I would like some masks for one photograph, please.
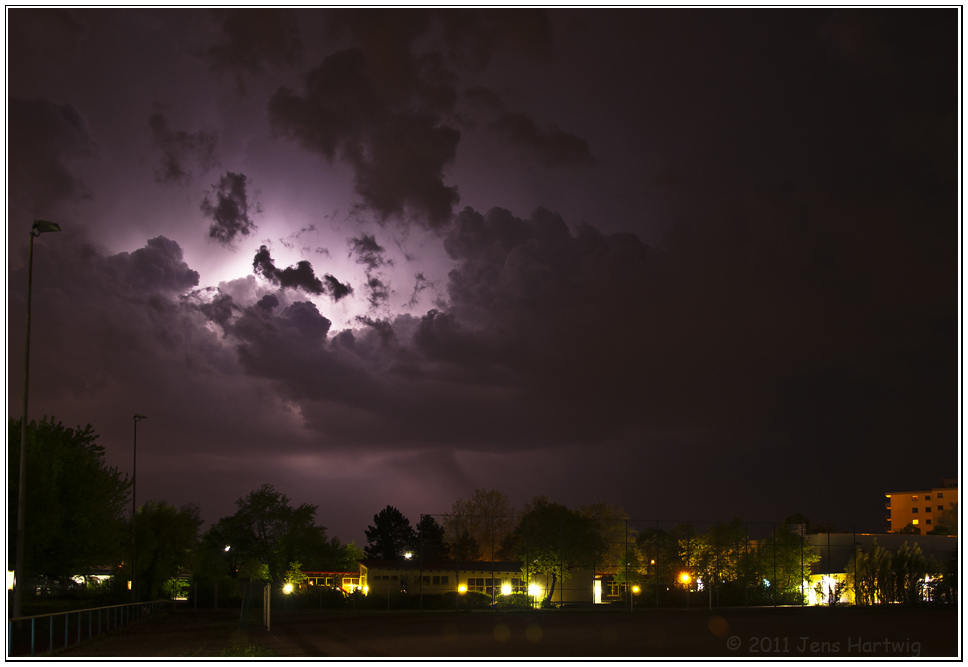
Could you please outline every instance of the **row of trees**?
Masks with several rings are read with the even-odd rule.
[[[198,505],[190,504],[177,508],[164,502],[148,501],[138,507],[134,525],[137,550],[136,593],[141,600],[168,596],[174,579],[182,572],[192,572],[196,585],[209,586],[231,596],[241,581],[284,581],[292,568],[329,571],[354,571],[363,551],[326,535],[326,528],[316,524],[317,506],[308,504],[293,505],[290,499],[267,484],[237,500],[237,511],[201,533],[202,521]],[[127,476],[104,464],[104,450],[91,426],[69,428],[49,417],[31,423],[28,430],[25,541],[25,574],[28,579],[63,590],[70,587],[72,578],[112,568],[114,576],[110,585],[118,596],[126,593],[126,582],[131,579],[132,529],[130,514],[131,483]],[[19,447],[8,447],[8,526],[16,525],[19,479]],[[10,420],[7,442],[20,442],[20,420]],[[9,540],[8,562],[13,562],[17,542]]]
[[[623,590],[636,586],[667,595],[676,588],[703,589],[722,603],[799,603],[804,593],[803,584],[819,556],[808,547],[806,520],[795,515],[757,539],[750,539],[749,524],[739,519],[714,525],[702,533],[692,524],[678,524],[668,529],[636,526],[621,509],[602,503],[571,509],[540,495],[515,512],[505,496],[497,491],[477,490],[471,500],[457,500],[448,515],[422,515],[415,530],[401,512],[390,505],[374,516],[374,524],[367,529],[366,557],[383,559],[422,558],[426,560],[497,561],[522,561],[525,576],[545,575],[550,579],[546,600],[550,602],[560,581],[569,577],[572,570],[587,569],[612,575],[612,581]]]
[[[955,570],[924,554],[918,544],[909,544],[905,541],[895,553],[885,549],[874,540],[866,553],[856,549],[847,568],[847,586],[854,591],[856,603],[865,605],[889,603],[915,604],[925,599],[941,601],[950,598],[954,582],[950,579]]]
[[[237,500],[237,511],[200,533],[202,522],[197,504],[176,508],[163,502],[148,501],[136,510],[138,596],[142,599],[161,597],[179,572],[191,571],[197,584],[228,592],[249,581],[282,582],[299,578],[299,571],[356,571],[358,558],[400,559],[406,555],[431,560],[512,560],[524,563],[525,576],[548,575],[548,600],[572,570],[589,568],[612,575],[618,587],[653,587],[657,594],[674,589],[683,574],[688,575],[687,589],[701,586],[722,603],[800,602],[803,583],[818,557],[806,546],[807,520],[797,515],[751,539],[748,524],[740,520],[713,525],[703,532],[690,523],[663,528],[633,523],[623,511],[604,502],[571,509],[540,495],[516,510],[500,491],[477,489],[471,498],[455,500],[448,514],[422,515],[414,528],[400,511],[388,504],[366,530],[367,544],[364,551],[330,536],[316,522],[317,505],[292,503],[290,498],[267,484]],[[55,581],[65,588],[72,577],[114,565],[117,593],[130,577],[131,523],[127,516],[130,488],[129,478],[104,464],[104,451],[91,427],[70,429],[47,417],[30,425],[28,440],[25,560],[27,578]],[[940,569],[913,546],[895,554],[876,548],[865,554],[858,553],[848,570],[859,603],[920,600],[918,585]],[[18,489],[19,447],[8,447],[8,526],[15,525]],[[10,421],[7,442],[20,442],[20,421]],[[8,562],[12,562],[16,543],[10,540]]]

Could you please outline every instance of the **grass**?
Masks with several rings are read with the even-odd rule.
[[[229,646],[222,650],[221,657],[274,657],[275,653],[266,647],[257,645],[252,643],[247,633],[239,630],[235,630],[229,639]]]

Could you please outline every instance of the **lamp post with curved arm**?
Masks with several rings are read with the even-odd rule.
[[[23,588],[26,583],[24,572],[24,551],[26,488],[26,458],[28,415],[29,360],[33,248],[34,238],[42,233],[60,231],[60,227],[55,223],[43,220],[35,220],[30,231],[28,258],[26,304],[26,324],[24,374],[23,407],[19,469],[17,531],[15,567],[14,599],[12,617],[17,618],[21,616],[22,610]]]

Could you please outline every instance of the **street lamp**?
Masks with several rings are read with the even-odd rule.
[[[133,416],[134,427],[133,450],[132,494],[132,516],[131,520],[132,530],[132,600],[137,603],[136,568],[136,533],[135,528],[136,506],[136,456],[137,434],[137,425],[139,421],[148,418],[138,413]]]
[[[26,582],[24,574],[24,550],[26,486],[26,452],[28,417],[29,357],[31,300],[32,284],[32,263],[34,238],[42,233],[60,231],[60,227],[55,223],[43,220],[34,220],[30,233],[28,255],[28,268],[26,302],[26,325],[24,371],[23,411],[21,427],[21,446],[19,468],[17,533],[17,541],[15,561],[13,618],[20,618],[22,609],[23,587]]]

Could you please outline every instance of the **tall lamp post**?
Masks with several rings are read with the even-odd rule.
[[[132,532],[132,571],[131,575],[132,593],[132,601],[137,602],[136,567],[136,532],[135,528],[136,506],[136,458],[137,436],[137,426],[139,421],[148,418],[144,415],[136,414],[133,417],[134,426],[133,449],[132,495],[132,516],[131,520]]]
[[[21,617],[22,608],[23,588],[26,582],[24,574],[24,550],[26,486],[26,455],[28,416],[29,357],[33,246],[34,238],[42,233],[61,231],[58,224],[43,220],[35,220],[30,231],[28,258],[28,268],[26,302],[26,325],[24,371],[23,412],[21,426],[21,441],[19,471],[17,529],[17,541],[15,561],[15,577],[13,611],[12,618]]]

